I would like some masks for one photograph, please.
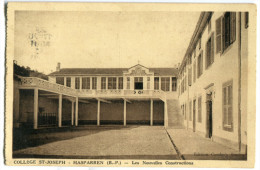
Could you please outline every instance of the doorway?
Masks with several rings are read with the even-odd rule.
[[[135,90],[143,90],[143,77],[136,77],[134,78],[135,82],[134,80],[135,86]]]
[[[207,94],[206,111],[207,109],[207,126],[206,133],[207,131],[206,136],[207,138],[211,138],[212,136],[213,129],[212,114],[212,93],[208,93],[210,94]]]
[[[193,102],[193,132],[197,131],[196,130],[196,99],[194,99]]]

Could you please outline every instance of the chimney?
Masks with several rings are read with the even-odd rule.
[[[60,71],[60,65],[61,65],[59,61],[57,64],[56,71]]]

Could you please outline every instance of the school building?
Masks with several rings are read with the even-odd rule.
[[[248,78],[249,74],[248,67],[248,32],[250,28],[247,12],[202,12],[200,16],[179,70],[178,77],[178,94],[182,112],[184,119],[184,124],[186,128],[205,137],[232,147],[246,152],[247,138],[247,122],[248,102],[247,97],[248,89]]]

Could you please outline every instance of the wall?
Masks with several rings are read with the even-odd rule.
[[[235,42],[225,50],[223,54],[217,53],[215,52],[216,48],[215,42],[216,36],[214,36],[214,46],[215,44],[214,53],[214,62],[209,68],[205,68],[205,44],[211,34],[212,33],[208,33],[208,28],[206,27],[202,35],[201,43],[201,47],[203,51],[203,74],[198,78],[197,78],[195,83],[192,82],[192,86],[187,89],[183,94],[179,96],[180,102],[181,105],[186,103],[187,110],[186,112],[189,116],[189,112],[188,97],[190,101],[191,100],[196,99],[196,117],[198,110],[198,97],[202,95],[202,122],[200,123],[196,122],[196,131],[201,134],[205,135],[206,131],[206,95],[207,91],[206,87],[212,83],[214,84],[210,90],[213,91],[213,140],[220,142],[224,141],[224,143],[232,145],[232,147],[237,148],[238,134],[238,85],[239,81],[238,76],[238,31],[238,23],[237,21],[236,26],[236,34],[237,34]],[[222,125],[223,112],[222,109],[222,93],[223,83],[229,81],[233,81],[233,103],[232,107],[233,111],[233,131],[231,132],[223,130]],[[211,29],[214,34],[215,35],[215,23],[216,19],[220,17],[224,13],[215,12],[211,19]],[[185,121],[185,126],[192,129],[192,121]],[[246,107],[245,103],[246,100],[246,93],[242,93],[242,97],[245,97],[244,101],[240,104]],[[197,45],[196,50],[197,57],[200,52]],[[243,115],[243,119],[246,119],[246,114],[244,111]],[[247,88],[245,84],[242,84],[243,88]],[[246,65],[247,64],[243,65],[243,69],[246,69]],[[238,13],[237,12],[236,19],[238,22]],[[243,44],[247,44],[245,38]],[[243,81],[246,81],[246,79],[243,75]],[[192,79],[193,77],[193,67],[192,69]],[[244,127],[245,121],[242,122]],[[246,108],[241,109],[246,110]]]

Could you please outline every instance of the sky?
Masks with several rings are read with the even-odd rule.
[[[175,67],[181,61],[185,54],[200,14],[200,12],[185,12],[163,11],[144,12],[134,11],[123,12],[121,11],[85,11],[78,12],[68,11],[64,12],[48,11],[15,11],[15,48],[14,59],[19,65],[26,66],[47,74],[56,70],[57,63],[61,62],[61,68],[128,68],[139,63],[147,67]]]

